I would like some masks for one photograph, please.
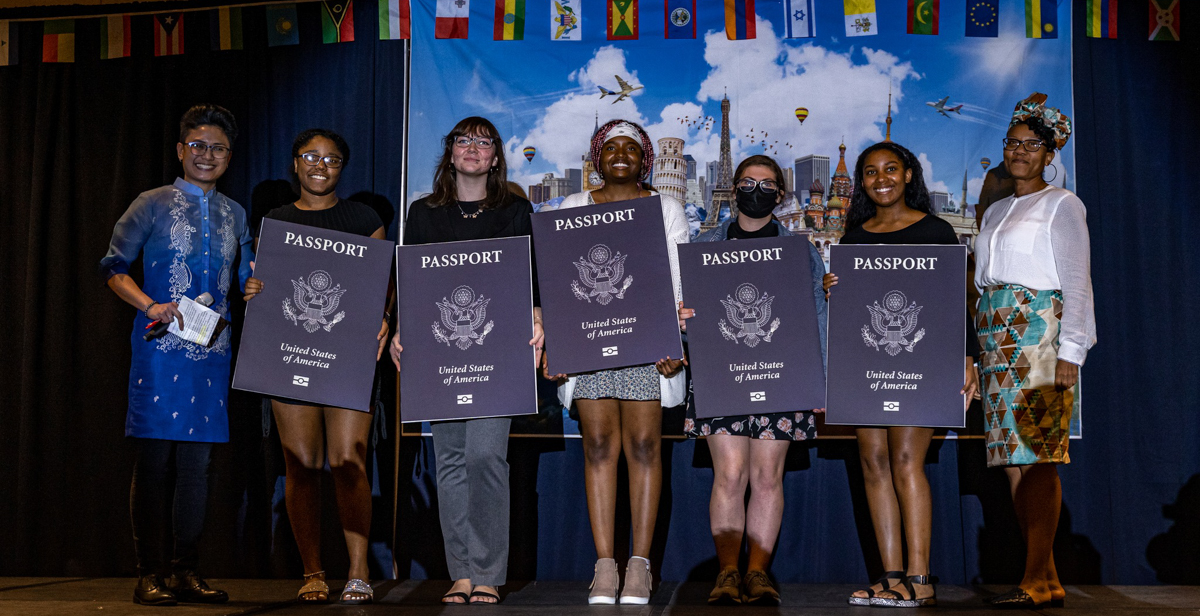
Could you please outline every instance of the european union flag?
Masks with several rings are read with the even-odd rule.
[[[998,37],[999,0],[968,0],[966,15],[965,37]]]
[[[295,45],[299,44],[297,9],[295,4],[282,4],[280,5],[267,5],[266,10],[266,21],[269,46]]]
[[[695,18],[696,0],[667,0],[666,10],[665,39],[696,39],[696,23]]]

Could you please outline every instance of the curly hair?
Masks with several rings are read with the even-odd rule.
[[[1021,125],[1030,129],[1044,145],[1048,150],[1052,152],[1056,150],[1056,143],[1054,131],[1037,118],[1030,117],[1013,123],[1010,127]]]
[[[600,170],[600,156],[603,145],[608,140],[608,134],[612,128],[621,123],[626,123],[634,127],[638,133],[643,154],[641,171],[638,180],[645,187],[649,189],[648,179],[652,170],[655,156],[652,141],[644,129],[638,123],[620,119],[616,119],[601,125],[592,138],[590,149],[590,159],[595,169],[602,174]]]
[[[483,117],[473,116],[459,121],[443,139],[443,153],[436,167],[432,193],[428,199],[428,204],[435,207],[450,206],[458,201],[456,179],[453,164],[453,151],[457,138],[464,136],[478,136],[490,138],[494,143],[493,154],[497,160],[495,165],[489,170],[486,186],[486,195],[480,209],[491,209],[503,207],[511,202],[513,196],[509,190],[507,176],[507,167],[504,149],[504,143],[498,131],[490,121]]]
[[[896,155],[905,170],[912,170],[912,178],[904,187],[904,204],[911,209],[928,214],[932,213],[931,200],[924,180],[922,167],[917,157],[907,148],[892,142],[879,142],[865,149],[857,159],[854,172],[854,186],[849,209],[847,213],[845,227],[847,231],[859,227],[876,215],[876,205],[868,197],[863,187],[863,170],[867,157],[872,153],[879,150],[886,150]]]

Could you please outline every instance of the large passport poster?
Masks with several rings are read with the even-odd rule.
[[[278,397],[296,399],[318,405],[369,411],[380,329],[386,307],[386,294],[394,244],[389,241],[264,218],[261,228],[254,275],[264,283],[262,292],[247,303],[246,315],[232,387]]]
[[[825,380],[810,264],[808,235],[771,238],[695,243],[678,246],[685,307],[697,312],[686,324],[696,414],[697,418],[785,412],[825,407]]]
[[[626,201],[536,213],[532,219],[550,374],[571,374],[653,363],[665,357],[681,358],[682,350],[660,200],[658,195]]]
[[[838,276],[838,284],[832,288],[829,298],[827,424],[895,426],[964,427],[963,386],[966,325],[966,247],[961,245],[833,245],[830,252],[830,272]]]
[[[529,237],[514,237],[397,247],[398,329],[402,346],[400,380],[401,422],[412,422],[520,415],[537,413],[536,374],[530,340],[533,336],[532,289]]]

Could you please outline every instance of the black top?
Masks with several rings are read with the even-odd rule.
[[[533,212],[532,204],[526,199],[513,195],[508,204],[499,208],[479,209],[480,201],[459,202],[445,206],[431,206],[427,197],[417,200],[409,206],[403,234],[403,245],[415,245],[448,242],[525,236],[532,237],[531,216]],[[535,306],[541,306],[536,269],[531,239],[531,257],[533,300]],[[478,211],[477,217],[469,217]]]
[[[740,227],[736,220],[729,225],[727,232],[727,239],[752,239],[773,237],[777,237],[779,234],[778,226],[769,222],[760,229],[756,231],[746,231]]]
[[[302,210],[292,203],[278,207],[267,213],[264,217],[287,222],[370,237],[377,229],[383,228],[383,223],[379,215],[370,207],[362,203],[340,199],[335,206],[322,210]]]
[[[933,214],[928,214],[923,218],[903,229],[890,232],[876,233],[865,230],[860,226],[847,231],[839,241],[840,244],[939,244],[954,245],[961,244],[951,224]],[[980,351],[978,337],[968,310],[966,316],[966,354],[978,358]]]

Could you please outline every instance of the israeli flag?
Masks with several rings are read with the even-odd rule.
[[[813,14],[813,0],[784,0],[786,31],[786,38],[815,38],[815,18]]]

